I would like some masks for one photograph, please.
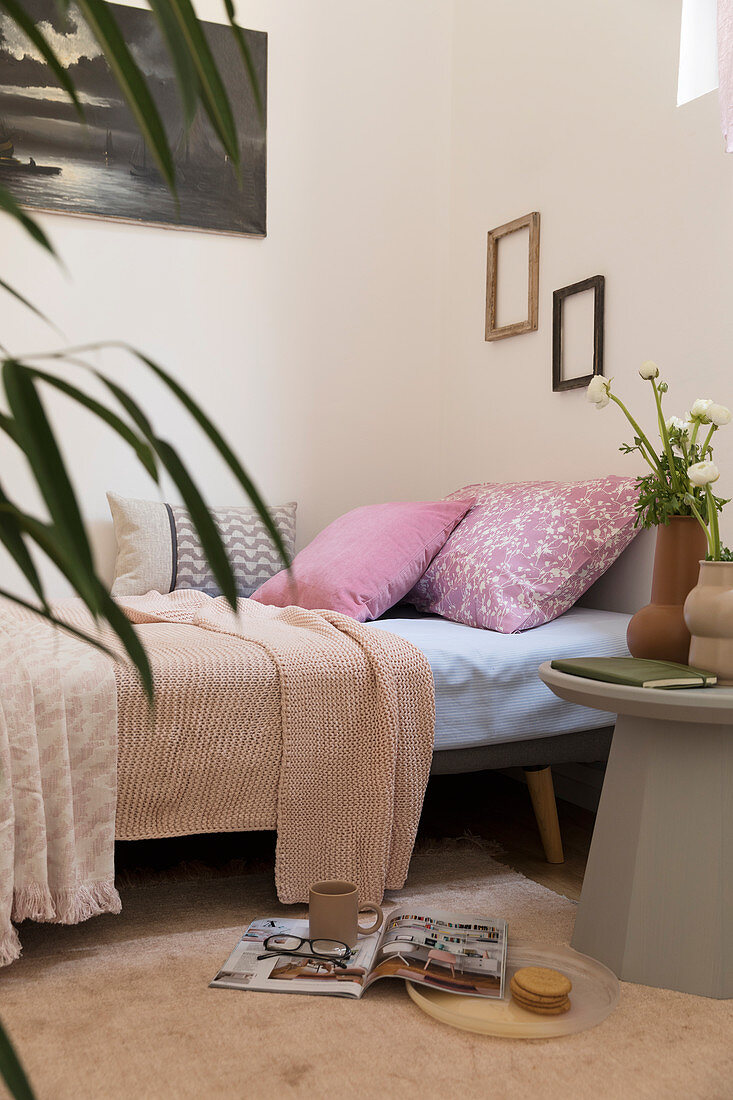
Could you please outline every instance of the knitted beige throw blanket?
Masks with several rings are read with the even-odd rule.
[[[362,899],[380,902],[385,888],[401,888],[406,879],[432,758],[434,723],[433,679],[426,657],[408,641],[334,612],[269,607],[241,599],[235,616],[224,600],[185,590],[161,596],[155,593],[119,601],[137,627],[152,663],[156,685],[155,711],[150,712],[134,671],[124,663],[116,666],[118,706],[118,796],[116,834],[119,840],[256,829],[277,829],[276,884],[280,901],[305,902],[312,882],[335,877],[356,882]],[[86,614],[77,601],[69,601],[63,614],[80,626]]]

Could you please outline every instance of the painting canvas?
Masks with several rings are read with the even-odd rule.
[[[0,14],[0,180],[23,205],[43,210],[262,237],[266,235],[266,135],[237,46],[229,26],[205,23],[206,33],[231,101],[240,140],[242,167],[240,180],[219,145],[208,120],[201,109],[187,132],[170,58],[151,12],[114,4],[110,6],[135,59],[143,71],[167,129],[176,167],[180,204],[169,193],[118,90],[109,67],[78,11],[72,6],[64,19],[53,0],[23,0],[23,5],[48,37],[81,95],[87,122],[81,123],[72,104],[30,42],[4,15]],[[267,34],[245,31],[264,100],[266,88]]]

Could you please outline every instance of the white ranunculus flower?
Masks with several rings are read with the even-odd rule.
[[[691,407],[689,415],[690,419],[698,420],[704,423],[709,422],[708,417],[708,411],[713,403],[711,399],[697,399]]]
[[[698,487],[703,487],[716,481],[720,475],[718,468],[713,462],[706,460],[691,465],[688,469],[688,476],[691,483]]]
[[[588,401],[594,403],[598,409],[603,408],[609,404],[610,400],[609,394],[610,384],[610,380],[600,375],[594,375],[589,384],[586,392]]]
[[[709,406],[707,411],[707,415],[710,422],[718,427],[727,425],[731,420],[733,414],[727,407],[714,403]]]
[[[639,370],[639,374],[642,379],[649,380],[658,377],[659,371],[657,364],[650,360],[643,363]]]
[[[676,416],[671,416],[666,420],[665,424],[668,431],[677,430],[682,434],[689,435],[690,433],[690,424],[684,420]]]

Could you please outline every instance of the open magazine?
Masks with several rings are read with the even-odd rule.
[[[306,944],[298,949],[307,955],[276,954],[263,959],[265,939],[275,936],[309,937],[308,920],[259,919],[251,924],[211,983],[210,987],[260,991],[322,994],[360,998],[369,986],[380,977],[396,977],[450,992],[483,997],[500,998],[504,995],[507,943],[507,922],[440,910],[415,915],[398,909],[387,915],[383,930],[361,937],[343,967],[310,952]]]

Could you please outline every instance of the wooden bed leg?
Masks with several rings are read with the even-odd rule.
[[[554,864],[564,863],[564,857],[553,784],[551,766],[531,766],[524,768],[525,776],[547,862]]]

